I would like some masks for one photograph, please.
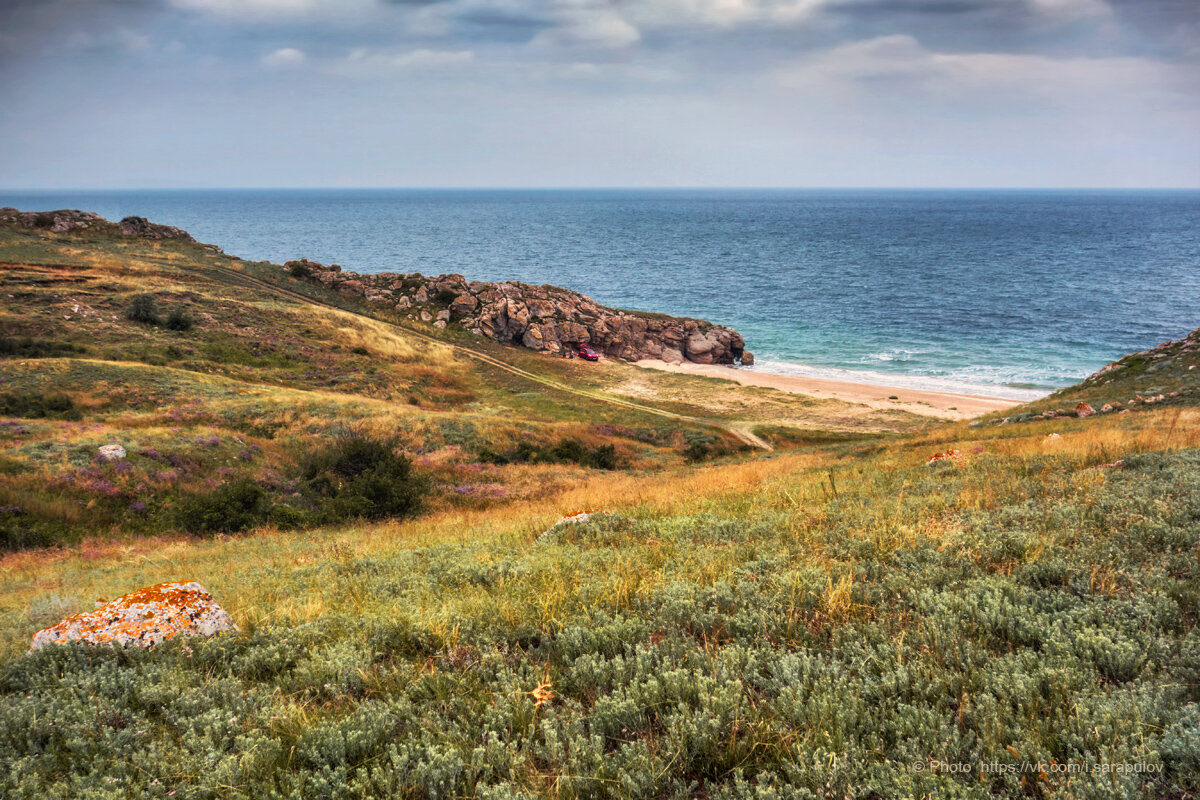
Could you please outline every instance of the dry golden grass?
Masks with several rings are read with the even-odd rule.
[[[334,557],[372,558],[448,541],[494,542],[499,546],[527,545],[568,511],[586,507],[641,517],[660,518],[704,512],[742,518],[758,513],[776,513],[797,542],[827,522],[827,502],[836,493],[869,501],[848,535],[867,538],[883,548],[907,546],[919,539],[947,541],[960,535],[951,514],[966,509],[990,509],[1001,495],[1013,499],[998,462],[1047,456],[1075,461],[1081,468],[1072,480],[1076,492],[1104,482],[1105,470],[1084,468],[1099,458],[1161,448],[1172,411],[1164,410],[1126,418],[1033,425],[989,439],[961,425],[955,428],[965,441],[941,434],[936,441],[894,442],[866,459],[848,459],[827,451],[800,452],[654,474],[592,473],[537,497],[483,510],[445,510],[411,521],[300,532],[265,529],[243,537],[206,540],[159,538],[120,542],[92,541],[68,550],[12,553],[0,558],[0,609],[13,613],[38,598],[57,595],[84,599],[115,594],[167,579],[190,578],[208,585],[242,625],[252,627],[271,621],[316,619],[336,605],[369,603],[369,598],[337,598],[338,587],[315,587],[305,595],[280,594],[278,586],[260,577],[272,569],[289,569]],[[902,514],[905,497],[882,482],[891,471],[923,464],[930,446],[952,441],[969,453],[974,441],[987,448],[960,466],[968,480],[958,497],[943,502],[926,498],[915,516]],[[661,578],[653,570],[655,542],[644,542],[614,561],[605,592],[627,603],[654,590]],[[569,569],[540,577],[538,617],[545,623],[579,602]],[[869,611],[849,606],[852,578],[833,571],[834,563],[814,545],[810,561],[831,571],[823,609],[831,618],[844,620]],[[1169,446],[1176,448],[1200,446],[1200,412],[1184,411]],[[731,569],[718,547],[691,566],[698,581],[717,581]],[[449,619],[485,599],[446,598],[433,617]],[[26,646],[24,631],[0,639],[0,662]],[[558,467],[521,467],[516,482],[552,475]],[[1099,591],[1112,591],[1113,577],[1099,573],[1093,578]],[[529,611],[515,602],[500,605],[508,615]],[[1048,427],[1063,430],[1059,439],[1047,439]],[[1047,485],[1041,491],[1054,492],[1067,488]],[[495,589],[486,603],[498,602]]]
[[[406,335],[401,328],[377,320],[324,306],[313,305],[295,308],[291,313],[295,321],[317,329],[316,335],[324,340],[337,342],[347,349],[363,347],[374,357],[403,362],[421,360],[438,366],[439,370],[454,370],[462,365],[452,348]]]

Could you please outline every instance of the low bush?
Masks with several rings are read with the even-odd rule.
[[[45,526],[23,511],[20,507],[10,506],[0,506],[0,552],[50,546],[57,544],[59,539],[46,530]]]
[[[16,337],[0,336],[0,357],[33,358],[42,358],[63,357],[86,352],[86,348],[71,343],[52,340],[36,339],[29,337]]]
[[[377,441],[359,433],[350,433],[336,438],[328,448],[309,454],[302,467],[303,493],[312,505],[315,518],[325,523],[355,518],[376,519],[409,515],[415,512],[428,488],[426,481],[412,472],[410,460],[396,453],[396,441]]]
[[[45,395],[34,393],[0,393],[0,415],[27,418],[50,418],[70,420],[80,420],[81,415],[72,398],[64,394],[53,394]]]
[[[411,515],[416,512],[429,489],[428,482],[421,476],[414,474],[408,459],[395,453],[395,441],[378,441],[356,432],[338,437],[326,446],[303,455],[295,482],[299,489],[285,501],[273,499],[269,491],[249,478],[237,479],[208,492],[187,495],[175,505],[175,522],[180,529],[196,534],[233,533],[270,522],[282,528],[304,528],[356,519],[374,520]]]
[[[547,447],[539,447],[527,441],[521,441],[513,448],[503,451],[495,451],[485,447],[478,452],[479,461],[500,465],[528,463],[574,463],[585,467],[608,470],[616,469],[619,465],[619,459],[614,445],[608,444],[592,447],[576,439],[565,439]]]
[[[709,443],[700,439],[696,439],[687,443],[684,449],[683,454],[686,460],[690,462],[699,462],[705,460],[710,456],[712,449]]]
[[[228,533],[238,532],[262,523],[266,520],[271,510],[271,503],[264,489],[247,477],[223,485],[208,493],[196,493],[185,496],[178,503],[175,510],[176,522],[181,529],[197,534]]]
[[[151,294],[140,294],[133,297],[125,312],[126,319],[140,323],[154,325],[159,324],[160,320],[155,297]]]
[[[165,327],[174,331],[188,331],[193,327],[194,323],[192,318],[185,312],[180,309],[175,309],[170,312],[165,321]]]

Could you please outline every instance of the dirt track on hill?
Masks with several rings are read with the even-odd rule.
[[[225,272],[232,283],[264,291],[299,302],[321,306],[392,325],[417,338],[449,348],[462,355],[556,390],[597,401],[650,414],[720,429],[726,431],[742,442],[750,446],[769,451],[773,450],[772,446],[752,432],[750,423],[723,423],[673,412],[606,395],[596,391],[577,388],[517,367],[492,356],[444,340],[403,325],[329,303],[235,270],[224,268]]]

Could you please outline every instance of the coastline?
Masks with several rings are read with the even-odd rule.
[[[662,371],[723,379],[749,386],[757,386],[824,399],[833,399],[867,406],[872,408],[901,410],[920,415],[953,420],[970,419],[987,413],[1021,405],[1024,401],[976,395],[916,389],[738,369],[722,365],[706,365],[689,362],[673,364],[658,360],[639,360],[635,365]]]

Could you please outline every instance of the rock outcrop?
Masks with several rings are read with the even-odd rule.
[[[139,236],[152,239],[180,239],[188,241],[194,241],[193,237],[185,231],[176,227],[152,223],[142,217],[130,216],[121,220],[117,225],[121,232],[127,235]]]
[[[1200,328],[1192,331],[1179,340],[1167,341],[1149,349],[1131,354],[1107,365],[1084,380],[1082,384],[1105,384],[1121,377],[1121,370],[1142,369],[1153,371],[1171,363],[1189,370],[1193,370],[1200,366]]]
[[[515,282],[469,282],[459,273],[429,277],[416,273],[359,274],[301,259],[284,265],[291,274],[304,276],[346,296],[360,297],[373,304],[388,306],[413,318],[442,327],[454,325],[500,342],[517,344],[546,354],[565,354],[585,343],[605,355],[628,361],[658,359],[672,363],[741,364],[746,354],[743,337],[735,330],[700,320],[624,311],[606,307],[577,292],[553,286],[536,286]]]
[[[192,236],[180,228],[153,223],[142,217],[129,216],[114,224],[96,213],[69,209],[37,212],[23,212],[11,207],[0,208],[0,222],[18,225],[26,228],[44,230],[53,233],[66,233],[71,231],[91,229],[102,232],[160,240],[173,239],[193,243],[211,252],[220,253],[221,249],[213,245],[203,245],[196,243]]]
[[[199,583],[191,581],[163,583],[139,590],[98,606],[94,611],[77,614],[34,634],[31,649],[36,650],[48,644],[79,641],[91,644],[110,644],[135,647],[151,647],[178,636],[212,636],[222,631],[237,629],[232,619]]]

